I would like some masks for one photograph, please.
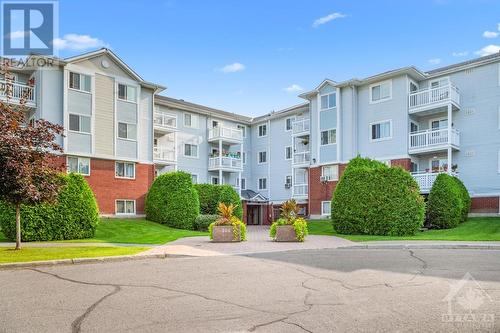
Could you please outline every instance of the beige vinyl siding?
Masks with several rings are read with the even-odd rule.
[[[114,155],[114,143],[115,139],[114,136],[115,132],[114,127],[114,79],[97,73],[95,77],[95,153],[98,155]]]

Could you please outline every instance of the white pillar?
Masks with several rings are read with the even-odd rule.
[[[447,162],[448,164],[447,173],[451,175],[452,171],[452,150],[451,146],[452,142],[452,122],[453,124],[452,115],[452,107],[451,102],[448,106],[448,148],[447,155],[448,153]]]
[[[219,173],[219,184],[223,185],[222,172],[222,141],[223,140],[219,139]]]

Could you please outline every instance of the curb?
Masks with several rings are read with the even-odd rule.
[[[14,269],[21,268],[28,268],[44,266],[76,265],[79,264],[100,263],[115,262],[119,262],[133,260],[156,259],[165,259],[168,257],[174,257],[176,256],[165,254],[150,254],[148,255],[129,255],[119,256],[101,257],[85,258],[63,259],[40,261],[28,262],[10,263],[0,264],[0,270]]]
[[[337,248],[341,250],[344,249],[458,249],[481,250],[500,250],[500,245],[490,245],[456,244],[445,244],[441,245],[437,244],[433,245],[413,244],[409,244],[407,245],[358,245],[341,247]]]

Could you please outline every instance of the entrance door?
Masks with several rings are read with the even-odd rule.
[[[247,205],[247,225],[260,225],[261,215],[261,206],[259,205]]]

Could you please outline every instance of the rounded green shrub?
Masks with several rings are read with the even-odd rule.
[[[68,175],[61,175],[64,184],[61,189],[56,203],[50,204],[25,205],[21,206],[21,219],[22,241],[39,241],[62,240],[92,238],[94,234],[99,221],[99,211],[95,197],[90,187],[82,175],[76,174],[70,174]],[[15,211],[14,207],[4,202],[0,202],[0,227],[7,238],[11,240],[15,240]]]
[[[203,231],[208,231],[208,229],[209,225],[217,220],[219,216],[217,215],[207,214],[203,214],[198,216],[195,220],[194,225],[194,230]]]
[[[331,219],[334,229],[341,234],[358,234],[398,236],[415,234],[422,226],[424,221],[425,207],[424,200],[420,193],[418,185],[411,175],[401,167],[389,167],[378,161],[357,157],[349,163],[336,187],[332,200],[331,209]]]
[[[233,187],[229,185],[198,184],[196,184],[195,188],[198,194],[200,203],[200,213],[212,215],[217,214],[217,208],[220,201],[228,205],[232,203],[235,208],[234,211],[234,215],[240,219],[244,218],[243,217],[243,211],[240,197]]]
[[[467,220],[471,205],[471,198],[469,193],[463,182],[458,178],[457,177],[453,177],[453,178],[459,189],[461,194],[462,204],[461,221],[464,222]]]
[[[443,173],[438,175],[432,187],[428,197],[427,206],[427,216],[432,227],[442,229],[454,228],[463,220],[463,212],[465,211],[462,191],[458,183],[456,182],[455,177]]]
[[[200,206],[197,192],[192,184],[191,175],[185,172],[180,171],[166,173],[157,177],[150,188],[147,195],[145,205],[146,219],[167,225],[175,228],[192,230],[194,222],[200,211]]]

